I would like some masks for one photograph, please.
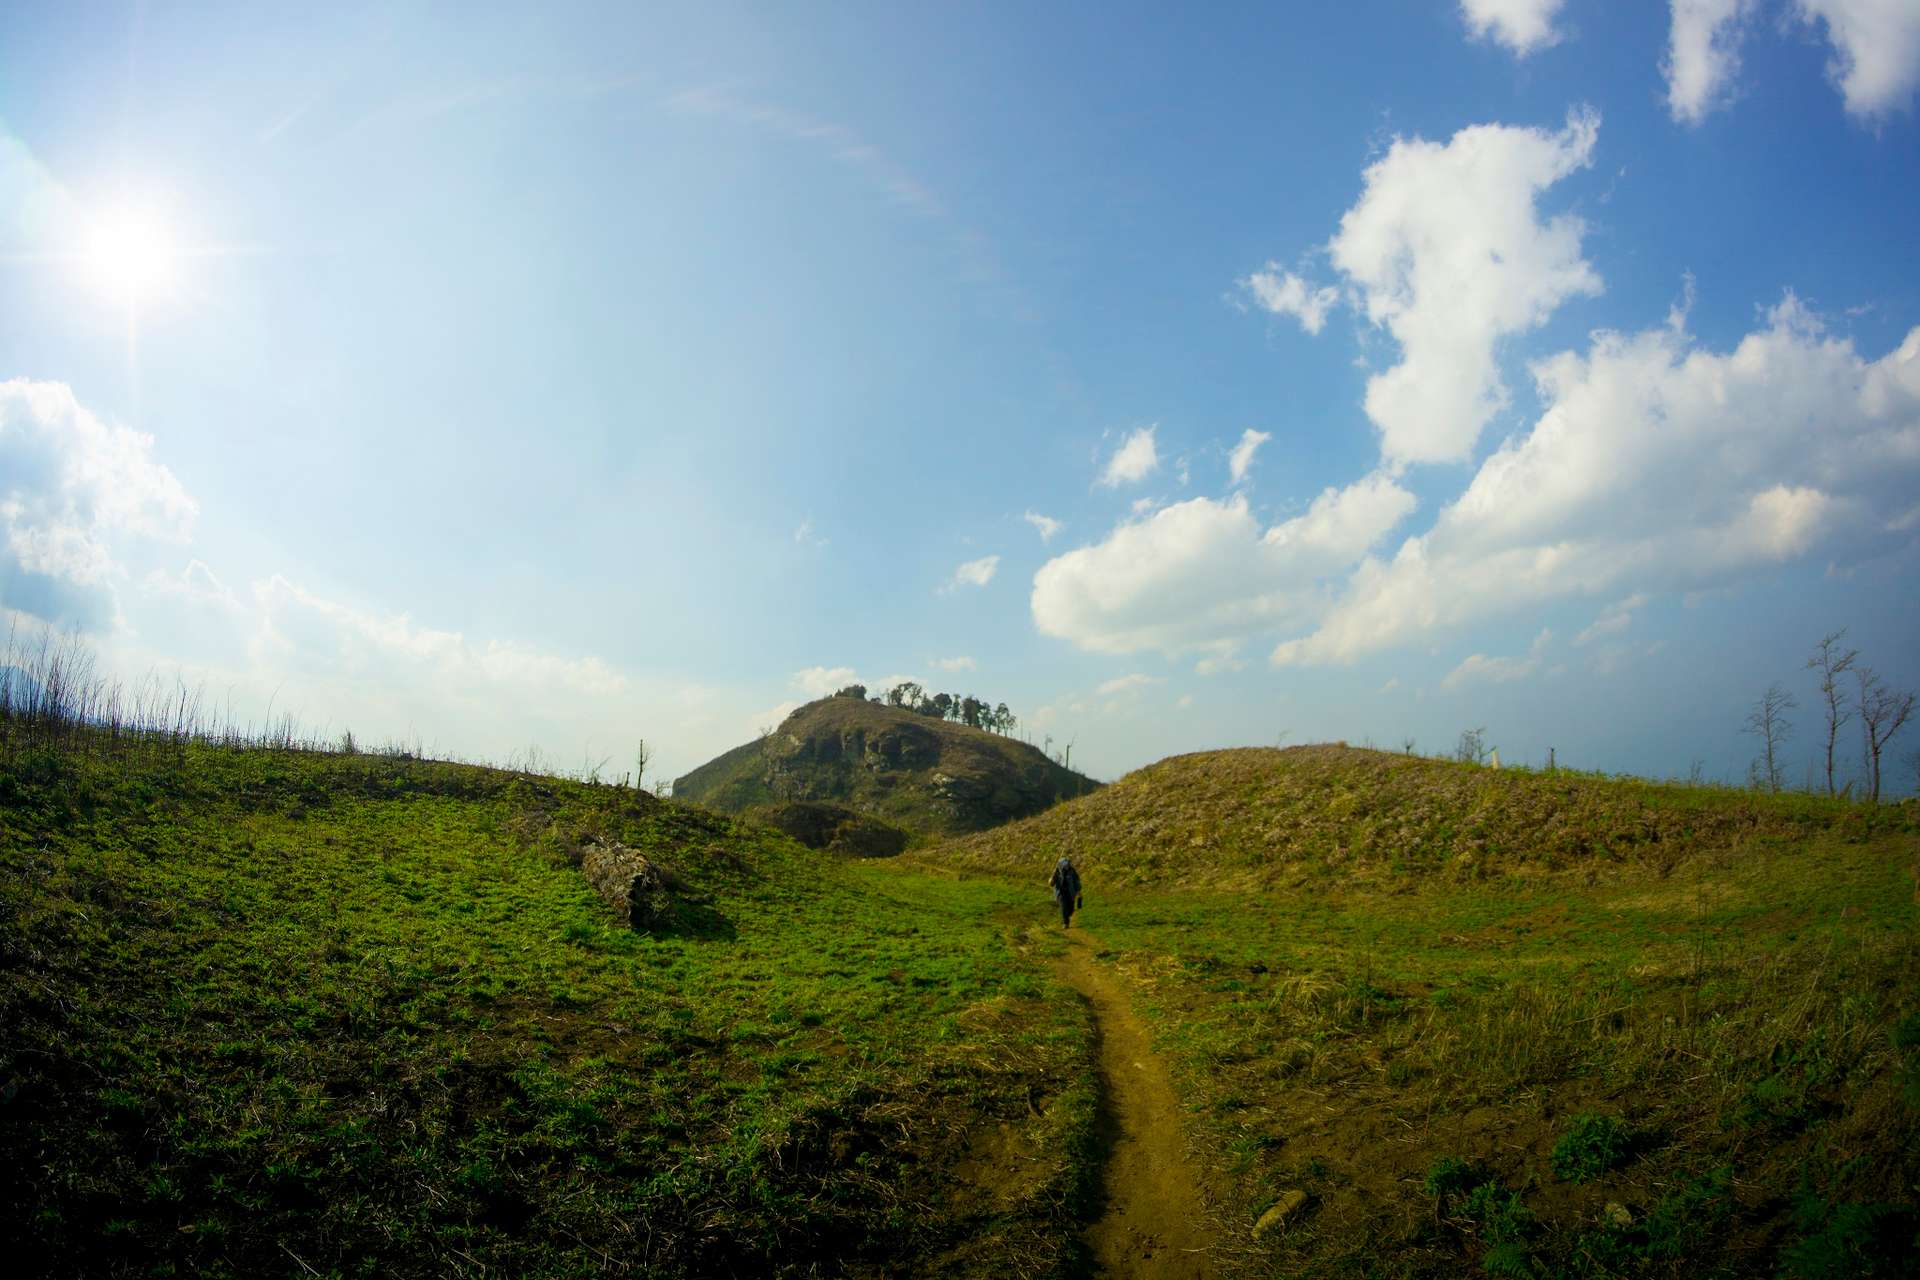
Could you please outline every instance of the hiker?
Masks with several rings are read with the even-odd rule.
[[[1081,883],[1079,875],[1068,857],[1062,855],[1056,864],[1049,881],[1055,899],[1061,910],[1063,927],[1069,927],[1072,912],[1081,905]]]

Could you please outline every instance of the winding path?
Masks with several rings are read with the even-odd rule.
[[[1101,1120],[1108,1157],[1103,1179],[1104,1212],[1088,1231],[1087,1242],[1104,1276],[1160,1280],[1202,1280],[1211,1275],[1214,1238],[1180,1134],[1178,1100],[1165,1062],[1153,1051],[1147,1029],[1134,1011],[1120,979],[1095,957],[1095,943],[1077,929],[1068,932],[1068,950],[1058,966],[1061,977],[1088,998],[1094,1012],[1102,1095]]]

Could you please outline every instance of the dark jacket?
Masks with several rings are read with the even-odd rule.
[[[1077,870],[1063,858],[1054,868],[1050,881],[1055,900],[1077,903],[1081,892],[1081,883]]]

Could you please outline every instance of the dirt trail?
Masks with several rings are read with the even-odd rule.
[[[1096,944],[1077,929],[1068,933],[1069,948],[1059,967],[1063,978],[1088,998],[1094,1010],[1102,1090],[1102,1120],[1110,1153],[1103,1177],[1104,1213],[1088,1231],[1087,1242],[1104,1276],[1160,1280],[1197,1280],[1211,1275],[1214,1238],[1181,1138],[1178,1102],[1166,1063],[1153,1052],[1147,1029],[1132,1008],[1121,979],[1095,956]]]

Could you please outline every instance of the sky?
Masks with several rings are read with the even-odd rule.
[[[644,738],[660,776],[683,772],[845,683],[909,680],[1010,705],[1025,736],[1105,779],[1179,751],[1334,740],[1440,753],[1476,726],[1507,761],[1740,781],[1756,748],[1742,722],[1770,683],[1795,695],[1789,780],[1802,783],[1823,737],[1807,655],[1835,629],[1895,689],[1920,686],[1920,0],[1384,0],[1340,5],[561,5],[11,4],[0,12],[0,606],[13,628],[77,631],[118,679],[185,681],[238,722],[295,714],[306,732],[621,774]],[[1842,733],[1843,778],[1858,758],[1857,724]]]

